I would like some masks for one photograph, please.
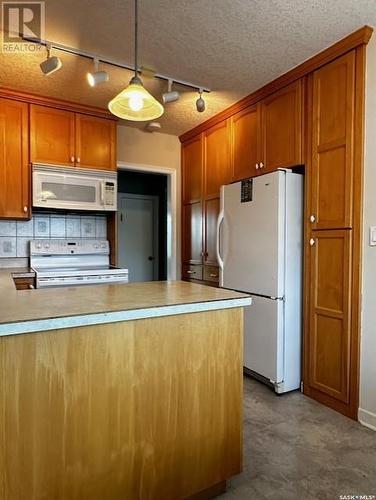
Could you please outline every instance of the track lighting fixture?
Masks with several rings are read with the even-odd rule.
[[[202,112],[205,111],[205,102],[202,96],[203,90],[201,87],[199,90],[199,97],[196,101],[196,108],[198,112]]]
[[[46,60],[41,63],[40,67],[42,71],[45,75],[49,75],[58,70],[62,67],[62,62],[60,58],[55,56],[51,56],[51,49],[52,49],[51,45],[46,45],[47,51],[47,56]]]
[[[94,67],[94,71],[92,72],[87,73],[87,80],[90,86],[93,87],[100,84],[107,82],[109,80],[109,76],[107,72],[105,71],[99,71],[99,62],[98,58],[94,58],[93,63]]]
[[[138,74],[138,0],[135,0],[135,54],[134,75],[125,89],[112,99],[108,105],[110,112],[120,118],[135,121],[146,121],[153,120],[161,116],[164,112],[164,108],[144,87],[141,79]]]
[[[164,104],[176,101],[179,99],[180,95],[178,91],[172,91],[172,87],[173,81],[172,79],[168,79],[168,91],[164,93],[163,93],[162,97]]]

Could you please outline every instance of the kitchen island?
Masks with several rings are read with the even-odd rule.
[[[252,302],[245,294],[183,282],[159,282],[16,291],[10,271],[0,271],[0,430],[1,440],[0,467],[0,499],[5,500],[43,499],[66,500],[116,500],[120,499],[177,500],[185,498],[208,498],[223,490],[226,479],[242,471],[242,308]]]

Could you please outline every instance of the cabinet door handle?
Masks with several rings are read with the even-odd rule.
[[[310,220],[312,223],[316,221],[316,219],[314,215],[311,215],[310,218]]]
[[[263,162],[260,162],[260,169],[264,168],[264,166]]]
[[[259,168],[259,164],[257,162],[256,164],[256,170],[260,169]]]
[[[209,276],[213,278],[217,278],[218,276],[218,274],[210,273],[210,275]]]
[[[80,157],[77,157],[77,163],[80,163]]]
[[[313,238],[311,238],[309,242],[310,246],[314,246],[315,244],[315,239]]]
[[[25,205],[23,208],[24,213],[27,213],[28,209],[27,205],[26,207]]]
[[[74,163],[75,158],[73,157],[75,156],[71,156],[70,160],[72,164],[73,163]]]
[[[187,270],[186,273],[191,275],[196,273],[196,272],[191,270]]]

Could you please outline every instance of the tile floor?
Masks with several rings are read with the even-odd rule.
[[[217,498],[224,500],[246,499],[255,500],[273,499],[278,500],[321,500],[338,499],[343,495],[362,495],[376,496],[376,433],[296,392],[277,397],[273,391],[260,383],[247,377],[244,382],[244,472],[231,480],[226,493]]]

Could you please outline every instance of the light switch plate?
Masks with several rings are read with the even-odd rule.
[[[370,243],[369,241],[370,246],[376,246],[376,226],[372,226],[371,228],[370,226]]]

